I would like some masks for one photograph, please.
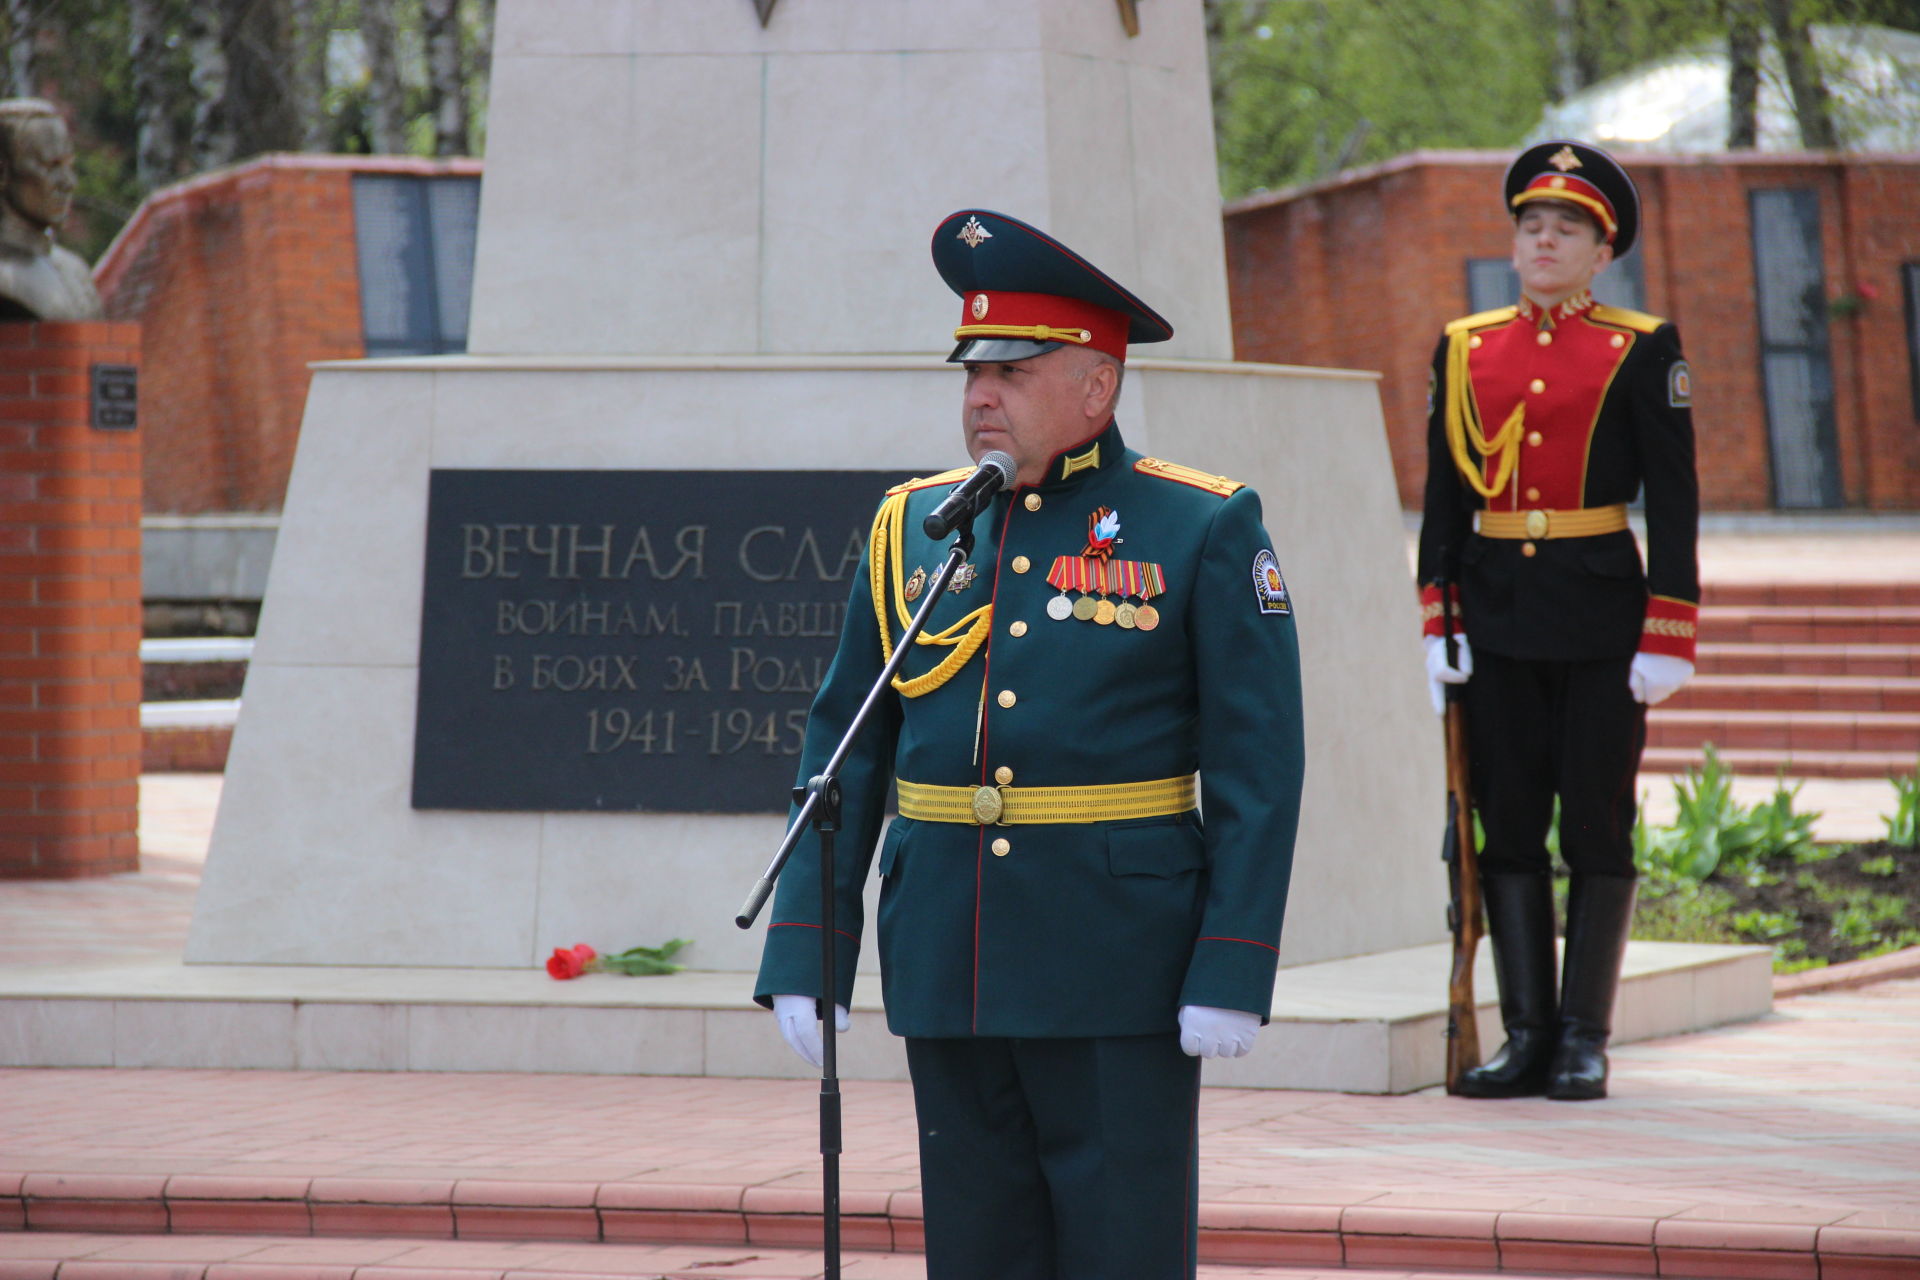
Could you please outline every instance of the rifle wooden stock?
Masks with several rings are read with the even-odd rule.
[[[1481,1064],[1473,976],[1476,948],[1483,934],[1482,907],[1477,865],[1462,688],[1449,685],[1445,717],[1446,766],[1448,819],[1441,854],[1449,872],[1448,924],[1453,937],[1448,999],[1446,1086],[1449,1093],[1457,1093],[1460,1074]]]

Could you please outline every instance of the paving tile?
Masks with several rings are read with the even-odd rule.
[[[243,1233],[289,1235],[308,1235],[312,1229],[311,1212],[307,1201],[168,1200],[169,1230],[178,1233]]]
[[[1502,1274],[1509,1270],[1591,1271],[1605,1276],[1655,1276],[1661,1274],[1658,1257],[1650,1246],[1580,1241],[1501,1240],[1499,1250]]]
[[[1203,1227],[1198,1240],[1199,1257],[1204,1261],[1221,1263],[1244,1262],[1295,1265],[1342,1265],[1345,1249],[1341,1236],[1333,1231],[1291,1231],[1212,1229]]]
[[[737,1212],[710,1212],[601,1209],[602,1239],[610,1242],[679,1241],[698,1241],[718,1243],[746,1243],[748,1238],[746,1216]]]
[[[451,1238],[454,1234],[454,1210],[448,1205],[393,1205],[312,1203],[311,1207],[312,1233],[318,1235],[378,1236],[419,1236]]]
[[[1734,1248],[1663,1248],[1658,1251],[1660,1276],[1707,1278],[1718,1280],[1822,1280],[1821,1261],[1811,1253],[1771,1251]]]
[[[166,1206],[157,1199],[151,1201],[38,1199],[28,1200],[26,1207],[27,1228],[33,1231],[64,1231],[126,1233],[165,1231],[169,1225]]]
[[[492,1206],[488,1205],[456,1205],[453,1209],[456,1233],[461,1239],[538,1240],[599,1240],[601,1233],[600,1217],[593,1208]]]

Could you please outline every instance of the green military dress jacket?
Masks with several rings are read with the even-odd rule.
[[[935,608],[926,632],[942,640],[916,647],[840,775],[845,805],[836,851],[837,1002],[849,1004],[865,928],[861,895],[894,780],[907,793],[929,788],[986,802],[957,820],[894,817],[879,849],[879,953],[889,1029],[905,1037],[1080,1037],[1170,1033],[1184,1003],[1268,1013],[1288,888],[1304,761],[1297,643],[1291,603],[1251,488],[1130,452],[1112,423],[1097,436],[1055,457],[1043,483],[1001,492],[975,522],[976,552]],[[813,706],[799,776],[802,783],[823,767],[951,545],[924,537],[920,523],[964,472],[901,485],[882,506],[836,656]],[[755,996],[821,995],[818,839],[810,833],[794,851],[775,896]],[[1125,817],[1126,796],[1174,794],[1197,771],[1201,802],[1178,811]],[[1137,784],[1065,821],[1058,788]],[[1005,797],[1002,822],[976,822]],[[1031,797],[1044,821],[1017,820]]]

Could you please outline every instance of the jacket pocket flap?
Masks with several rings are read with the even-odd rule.
[[[1133,825],[1111,828],[1108,834],[1109,872],[1115,876],[1140,875],[1168,878],[1204,868],[1206,864],[1203,835],[1197,826],[1184,822],[1169,821],[1146,825]]]

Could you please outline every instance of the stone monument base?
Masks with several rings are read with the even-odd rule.
[[[750,973],[706,971],[647,979],[598,974],[561,984],[539,970],[393,969],[148,963],[80,969],[0,968],[0,1067],[88,1066],[310,1070],[461,1071],[797,1078],[813,1073],[784,1046],[768,1014],[749,1003]],[[1204,1082],[1218,1086],[1396,1094],[1435,1086],[1443,1081],[1447,948],[1436,944],[1283,969],[1268,1026],[1248,1058],[1208,1063]],[[1771,1009],[1771,955],[1762,947],[1636,942],[1628,948],[1615,1018],[1617,1043],[1649,1039],[1762,1016]],[[853,1030],[840,1040],[839,1071],[848,1080],[905,1080],[904,1043],[886,1032],[877,983],[866,982],[855,999]],[[1481,947],[1476,979],[1482,1052],[1497,1050],[1501,1035],[1488,947]]]

